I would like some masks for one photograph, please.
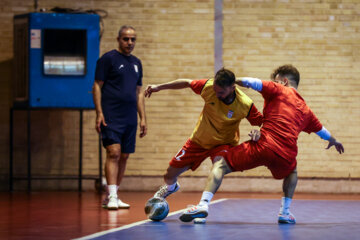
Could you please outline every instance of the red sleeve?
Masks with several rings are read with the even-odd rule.
[[[263,123],[264,118],[262,114],[258,111],[254,104],[252,104],[252,105],[249,112],[247,117],[246,117],[248,121],[249,121],[252,126],[258,126],[260,127]]]
[[[303,130],[305,132],[309,133],[315,132],[315,133],[321,130],[322,129],[322,125],[318,119],[312,111],[310,110],[308,115],[308,119],[307,124]]]
[[[191,83],[191,89],[197,94],[201,94],[201,92],[206,83],[208,79],[202,79],[200,80],[193,80]]]
[[[262,88],[261,93],[265,100],[268,100],[279,94],[280,91],[281,93],[281,86],[283,85],[274,82],[272,81],[266,81],[262,80]]]

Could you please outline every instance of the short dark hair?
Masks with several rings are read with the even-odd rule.
[[[275,71],[271,74],[271,78],[273,81],[276,77],[278,75],[282,77],[287,77],[290,81],[294,82],[298,87],[300,79],[300,75],[298,71],[293,65],[289,64],[278,67],[277,69],[273,70]]]
[[[232,86],[235,82],[235,76],[233,72],[227,69],[223,68],[222,68],[216,73],[214,83],[215,84],[223,88],[226,87]]]
[[[136,31],[135,28],[129,25],[124,25],[122,26],[121,27],[118,33],[119,38],[120,37],[123,31],[128,29],[132,29],[132,30]]]

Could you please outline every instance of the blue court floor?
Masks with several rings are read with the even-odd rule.
[[[183,239],[206,240],[246,239],[255,240],[339,240],[360,239],[360,201],[330,200],[294,200],[291,206],[291,211],[295,215],[297,222],[295,225],[277,224],[277,215],[280,205],[280,200],[264,199],[221,199],[213,202],[210,206],[206,224],[183,223],[178,219],[182,211],[170,213],[168,217],[161,222],[153,222],[148,220],[117,228],[83,237],[78,239],[94,239],[98,240],[113,239],[129,240],[132,239],[140,240],[144,239],[161,240],[178,240]]]

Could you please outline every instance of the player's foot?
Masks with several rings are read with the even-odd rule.
[[[179,219],[184,222],[189,222],[195,219],[196,218],[206,218],[208,215],[208,205],[198,205],[196,206],[191,207],[187,209],[186,209],[180,217]]]
[[[280,213],[279,212],[278,219],[278,223],[287,224],[295,224],[296,222],[296,220],[293,214],[289,212],[288,214]]]
[[[165,199],[167,197],[171,194],[174,193],[180,189],[180,186],[178,182],[177,182],[175,187],[174,190],[170,191],[167,189],[167,185],[166,184],[160,187],[160,188],[154,195],[155,198],[161,198]]]
[[[107,202],[106,208],[109,210],[117,210],[119,206],[118,205],[118,200],[116,196],[114,196],[110,195],[108,199],[108,204]]]
[[[119,199],[117,199],[118,207],[120,209],[129,209],[130,207],[130,205],[126,203],[125,203]],[[109,197],[107,196],[102,202],[102,207],[104,208],[108,208],[107,206],[109,202]]]
[[[206,218],[195,218],[194,220],[194,224],[205,224],[206,222]]]
[[[126,203],[125,203],[119,199],[118,200],[118,208],[121,209],[129,209],[130,207],[130,205]]]

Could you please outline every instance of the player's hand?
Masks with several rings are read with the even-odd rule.
[[[105,123],[105,119],[102,113],[98,114],[97,113],[96,122],[95,128],[98,133],[102,132],[101,131],[101,124],[105,126],[107,126],[106,121]]]
[[[144,92],[145,97],[151,98],[150,97],[153,92],[157,92],[160,91],[160,90],[157,85],[151,85],[147,86],[147,87]]]
[[[329,139],[329,143],[326,149],[328,149],[332,147],[333,146],[335,146],[336,149],[340,154],[344,153],[344,148],[342,144],[340,142],[336,141],[336,139],[332,137]]]
[[[141,138],[145,136],[146,136],[147,132],[147,126],[146,121],[141,120],[140,125],[140,132],[139,137]]]
[[[252,129],[248,135],[252,141],[258,141],[260,139],[261,133],[259,130],[253,129],[253,131]]]

